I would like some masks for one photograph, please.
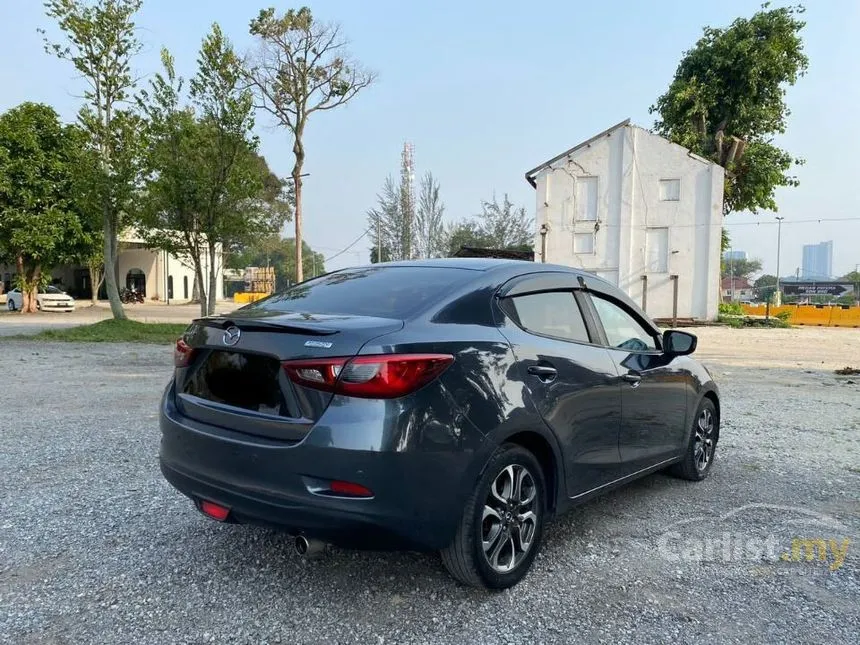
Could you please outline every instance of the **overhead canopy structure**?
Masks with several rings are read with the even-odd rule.
[[[472,258],[490,258],[511,259],[527,261],[534,261],[534,251],[530,250],[502,249],[495,249],[465,246],[461,246],[459,250],[454,255],[454,257]]]

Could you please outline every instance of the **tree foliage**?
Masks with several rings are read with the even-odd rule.
[[[518,250],[533,250],[534,230],[534,219],[528,216],[525,207],[515,207],[506,193],[501,205],[494,194],[492,201],[481,201],[481,212],[472,218],[450,225],[447,231],[447,252],[449,256],[453,255],[463,246],[472,246],[486,248]]]
[[[102,221],[107,291],[114,319],[126,319],[120,300],[115,270],[118,250],[117,237],[136,188],[139,123],[134,114],[123,108],[137,82],[131,68],[131,62],[142,46],[135,33],[134,17],[143,0],[95,0],[91,3],[78,0],[50,0],[44,3],[48,17],[55,19],[63,35],[62,42],[53,42],[46,37],[45,44],[47,52],[71,63],[87,84],[83,96],[85,103],[79,114],[79,120],[88,137],[88,144],[97,151],[99,160],[98,175],[93,177],[92,188],[97,191]]]
[[[749,280],[755,274],[761,271],[762,267],[761,259],[726,259],[724,258],[721,263],[721,273],[724,278],[733,276],[737,278],[743,278]]]
[[[419,190],[415,226],[415,249],[419,258],[433,258],[442,257],[445,253],[445,233],[443,219],[445,207],[440,196],[440,185],[429,171],[422,177]]]
[[[295,238],[282,238],[276,235],[272,235],[256,239],[230,256],[229,262],[230,268],[241,269],[252,266],[259,267],[271,267],[275,268],[276,289],[283,289],[297,281],[297,273],[295,267]],[[315,253],[307,243],[303,243],[304,247],[303,255],[304,269],[304,274],[313,276],[325,273],[324,256],[320,253]]]
[[[775,287],[777,284],[777,277],[773,275],[769,274],[764,274],[758,278],[754,281],[753,286],[757,289],[768,287]]]
[[[439,183],[435,179],[430,171],[422,177],[414,221],[410,221],[408,200],[404,196],[409,187],[403,181],[398,185],[391,176],[386,178],[381,192],[377,194],[377,206],[367,212],[368,228],[372,245],[370,252],[371,262],[401,260],[405,259],[443,257],[446,247],[446,236],[442,219],[445,206],[441,199]]]
[[[242,87],[239,59],[216,23],[203,41],[198,60],[198,71],[190,82],[189,104],[184,103],[183,80],[176,76],[173,59],[165,49],[162,53],[164,72],[155,75],[148,91],[141,93],[139,102],[148,119],[145,196],[140,216],[141,233],[148,243],[185,259],[193,267],[203,315],[214,313],[217,278],[222,268],[218,261],[222,250],[244,243],[254,236],[279,231],[289,213],[282,182],[274,178],[262,158],[256,153],[257,141],[252,137],[253,109],[251,93]]]
[[[24,294],[22,312],[36,311],[36,294],[38,287],[50,278],[50,269],[56,264],[74,261],[87,250],[90,239],[80,216],[80,204],[75,201],[76,172],[84,137],[79,127],[62,125],[54,109],[43,104],[25,103],[0,115],[0,262],[14,263],[17,268],[19,286]]]
[[[774,137],[785,132],[790,111],[785,102],[786,88],[794,84],[807,71],[808,63],[800,33],[805,24],[800,18],[804,11],[802,5],[771,9],[767,4],[750,18],[739,18],[726,28],[705,27],[703,35],[692,49],[685,52],[670,86],[650,109],[659,115],[654,127],[658,133],[704,157],[715,161],[727,168],[723,212],[776,210],[775,189],[781,186],[795,186],[799,183],[790,170],[802,161],[773,144]]]
[[[397,185],[392,177],[388,176],[384,182],[382,190],[377,196],[377,206],[367,211],[368,225],[372,245],[370,258],[372,263],[409,259],[404,254],[403,240],[404,220],[400,195],[401,187]]]
[[[304,133],[309,118],[314,112],[330,110],[345,104],[374,81],[374,76],[349,59],[346,42],[337,24],[324,23],[314,19],[308,6],[297,10],[291,9],[279,15],[274,8],[263,9],[250,24],[250,33],[257,38],[258,48],[249,55],[246,71],[248,81],[254,87],[259,106],[271,114],[280,126],[286,128],[293,136],[294,165],[292,173],[295,195],[295,211],[296,265],[299,269],[298,280],[303,280],[302,241],[302,177],[305,160]]]

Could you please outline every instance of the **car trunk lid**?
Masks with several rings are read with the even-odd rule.
[[[301,386],[291,382],[281,364],[287,360],[355,356],[365,343],[379,336],[403,328],[403,320],[367,316],[290,313],[252,309],[195,320],[183,338],[194,354],[188,366],[176,369],[176,395],[178,408],[190,418],[245,433],[286,441],[300,441],[325,410],[333,397],[332,393]]]

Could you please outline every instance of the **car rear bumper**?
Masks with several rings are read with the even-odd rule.
[[[201,423],[181,415],[174,404],[172,385],[163,399],[160,417],[161,432],[160,461],[162,473],[168,482],[199,505],[204,499],[231,509],[227,521],[271,527],[344,546],[354,548],[431,550],[445,547],[454,536],[464,500],[461,484],[471,453],[452,451],[431,452],[351,449],[347,447],[321,446],[319,442],[308,441],[315,429],[300,443],[279,442]],[[311,480],[341,480],[361,484],[373,491],[373,498],[330,497],[311,492]],[[380,439],[384,431],[384,419],[378,419]]]

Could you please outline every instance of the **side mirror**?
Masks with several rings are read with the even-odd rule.
[[[667,330],[663,335],[663,345],[664,353],[680,356],[681,355],[689,355],[695,351],[697,344],[697,336],[686,332],[675,330]]]

